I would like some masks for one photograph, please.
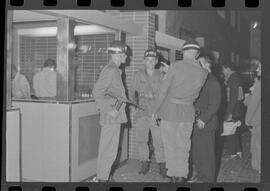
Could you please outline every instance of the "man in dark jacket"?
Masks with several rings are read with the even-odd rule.
[[[227,97],[227,106],[224,118],[224,121],[234,121],[241,120],[242,122],[243,116],[243,99],[244,99],[242,86],[240,77],[239,76],[235,71],[235,66],[231,63],[226,63],[228,64],[223,64],[222,69],[222,71],[225,77],[225,81]],[[233,135],[227,136],[228,146],[228,150],[230,157],[230,158],[234,158],[238,156],[241,158],[242,154],[241,149],[241,129],[242,128],[238,127],[235,134]]]
[[[167,175],[171,177],[171,182],[183,182],[188,174],[188,164],[191,142],[191,137],[195,115],[195,109],[193,103],[199,95],[199,93],[207,77],[207,71],[200,67],[199,63],[196,59],[199,53],[200,45],[194,40],[185,42],[182,49],[184,59],[174,63],[170,66],[165,78],[162,82],[156,101],[152,116],[154,122],[157,117],[161,118],[161,133],[164,147],[166,166],[168,170]]]
[[[193,171],[194,173],[191,182],[199,181],[206,182],[215,182],[215,131],[218,125],[217,122],[218,122],[217,113],[220,105],[221,99],[221,87],[216,77],[212,74],[211,69],[212,64],[209,55],[203,55],[197,60],[199,60],[203,68],[205,68],[209,73],[206,81],[202,89],[198,98],[195,103],[195,107],[197,111],[198,115],[195,122],[193,131],[192,140],[192,153]]]

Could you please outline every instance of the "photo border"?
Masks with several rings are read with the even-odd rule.
[[[91,190],[110,190],[111,187],[122,187],[123,190],[133,191],[143,190],[144,187],[155,187],[159,190],[177,190],[178,188],[185,187],[190,188],[191,191],[197,191],[211,190],[211,188],[222,188],[226,191],[231,191],[235,190],[239,191],[243,191],[247,188],[257,188],[258,191],[263,191],[270,190],[270,152],[268,144],[270,144],[270,127],[266,127],[270,122],[270,110],[268,106],[270,102],[269,100],[270,96],[269,86],[270,78],[270,63],[269,63],[270,37],[269,24],[270,0],[260,0],[258,8],[245,8],[245,0],[226,0],[225,7],[211,7],[211,0],[192,0],[192,7],[178,7],[177,0],[159,0],[157,7],[144,7],[144,0],[125,0],[125,5],[122,7],[112,7],[109,0],[91,0],[91,6],[77,6],[76,0],[57,0],[57,6],[43,6],[43,0],[24,0],[24,6],[12,6],[9,4],[9,0],[5,0],[5,10],[1,13],[6,15],[1,17],[6,20],[7,10],[18,10],[41,9],[85,9],[94,10],[98,9],[107,10],[187,10],[240,10],[246,11],[251,10],[261,11],[262,15],[262,21],[261,25],[262,31],[261,41],[262,63],[262,111],[262,163],[261,182],[259,183],[220,183],[212,184],[202,183],[182,184],[160,183],[94,183],[72,183],[38,182],[33,183],[23,182],[6,182],[6,163],[5,159],[6,145],[6,129],[5,125],[6,109],[6,95],[5,91],[6,83],[6,72],[2,75],[4,79],[2,103],[3,107],[2,114],[2,149],[1,190],[8,190],[9,187],[18,186],[22,187],[22,190],[42,190],[42,186],[54,186],[56,190],[64,190],[68,191],[74,190],[78,187],[87,187]],[[4,19],[5,27],[4,35],[2,35],[4,44],[4,60],[2,60],[4,72],[6,69],[6,21]]]

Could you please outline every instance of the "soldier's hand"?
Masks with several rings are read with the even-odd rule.
[[[134,113],[135,113],[139,110],[135,107],[133,106],[129,107],[131,108],[131,112]]]
[[[108,113],[111,117],[116,118],[118,115],[118,111],[114,109],[113,111],[112,109],[112,111]]]
[[[156,124],[157,114],[153,113],[151,117],[154,124]]]
[[[200,119],[197,120],[197,125],[199,129],[203,129],[205,127],[205,123]]]

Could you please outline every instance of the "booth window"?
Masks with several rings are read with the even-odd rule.
[[[108,56],[106,51],[111,41],[115,40],[116,35],[116,31],[96,25],[77,25],[74,30],[76,42],[76,55],[73,61],[76,66],[75,75],[75,93],[78,99],[79,99],[82,93],[91,93],[93,86],[97,79],[102,69],[108,62]],[[15,44],[18,46],[17,50],[14,49],[14,54],[19,58],[15,64],[18,68],[21,74],[25,75],[25,76],[29,82],[31,89],[33,88],[33,75],[43,68],[44,61],[50,58],[57,62],[57,28],[55,22],[50,26],[47,25],[43,27],[39,22],[38,26],[26,24],[29,27],[25,27],[24,23],[20,23],[16,28],[17,32],[15,33],[17,36]]]

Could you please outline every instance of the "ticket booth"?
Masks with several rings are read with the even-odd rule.
[[[93,86],[98,77],[101,70],[108,62],[108,57],[106,50],[112,40],[119,39],[124,40],[125,34],[134,35],[140,35],[142,31],[141,25],[123,21],[118,18],[100,11],[89,10],[85,11],[65,10],[53,10],[31,11],[17,10],[8,12],[7,70],[7,96],[6,139],[7,181],[72,182],[82,181],[96,174],[96,162],[98,151],[98,145],[100,133],[99,112],[91,95]],[[25,76],[30,85],[32,94],[34,94],[33,85],[33,76],[43,68],[44,61],[49,58],[55,60],[57,65],[57,91],[55,99],[34,99],[33,95],[30,99],[11,98],[11,90],[10,67],[12,63],[17,67],[19,72]],[[126,160],[128,156],[128,128],[123,128],[120,162]]]

